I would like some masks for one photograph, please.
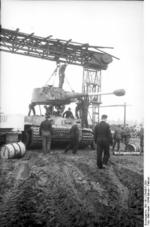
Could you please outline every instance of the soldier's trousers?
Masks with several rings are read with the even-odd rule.
[[[107,164],[108,161],[110,156],[109,149],[109,144],[104,142],[105,141],[100,141],[102,142],[98,142],[97,145],[97,166],[100,168],[104,167],[103,166],[103,164]]]
[[[117,151],[121,150],[120,149],[120,139],[115,139],[113,145],[113,151],[117,143]]]
[[[50,152],[51,146],[51,136],[50,135],[44,136],[46,135],[42,135],[42,149],[44,153],[46,153]]]
[[[144,139],[142,138],[140,138],[140,144],[141,152],[144,152]]]
[[[35,117],[36,112],[35,114],[35,109],[33,108],[31,109],[29,109],[28,116],[32,115],[31,114],[31,111]]]

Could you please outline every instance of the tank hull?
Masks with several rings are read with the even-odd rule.
[[[78,120],[71,119],[67,119],[60,117],[54,117],[50,118],[53,120],[53,129],[52,144],[56,144],[60,143],[61,145],[62,143],[64,144],[69,142],[71,138],[70,137],[70,129],[75,122],[78,124],[80,131],[81,138],[80,142],[80,146],[84,147],[82,146],[92,145],[94,140],[93,137],[93,133],[91,129],[85,128],[81,128],[81,122]],[[25,117],[25,128],[24,132],[26,139],[25,137],[25,141],[27,148],[32,148],[41,147],[42,145],[42,139],[39,133],[39,130],[41,122],[45,119],[44,116],[31,116],[29,117]]]

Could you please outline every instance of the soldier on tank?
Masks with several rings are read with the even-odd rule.
[[[109,124],[106,122],[107,118],[107,115],[102,115],[101,120],[101,122],[96,125],[94,131],[94,138],[95,142],[97,145],[97,165],[100,169],[104,168],[103,165],[107,165],[110,156],[109,151],[109,146],[112,145],[112,137]],[[104,157],[103,155],[104,152]]]
[[[62,116],[63,110],[64,112],[65,106],[63,105],[56,105],[55,108],[57,111],[55,112],[55,116]]]
[[[34,106],[36,106],[32,103],[29,104],[29,109],[28,116],[30,116],[32,111],[33,115],[35,115],[36,114]]]
[[[79,146],[80,136],[80,131],[77,125],[78,124],[74,124],[71,128],[70,130],[70,134],[71,138],[70,142],[66,148],[64,152],[65,153],[66,153],[71,149],[72,149],[72,153],[75,154],[76,154]]]
[[[45,114],[49,116],[52,115],[53,111],[53,106],[52,105],[46,106],[47,105],[44,106],[46,113]]]
[[[71,118],[74,119],[73,113],[71,112],[71,108],[69,106],[68,110],[63,113],[63,117],[67,118]]]
[[[82,114],[81,114],[83,102],[82,99],[79,99],[76,106],[75,111],[76,118],[79,119],[80,118],[81,119]]]
[[[64,64],[60,66],[59,71],[59,88],[62,88],[64,83],[65,73],[66,68],[67,64]]]
[[[51,147],[52,133],[53,135],[52,123],[49,119],[49,116],[47,115],[45,115],[45,120],[42,122],[41,123],[39,132],[41,137],[42,137],[42,148],[44,154],[45,152],[45,154],[50,152]]]

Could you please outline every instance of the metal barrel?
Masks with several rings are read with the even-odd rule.
[[[0,157],[3,159],[19,158],[20,158],[25,154],[26,150],[24,143],[20,142],[16,142],[18,143],[13,143],[4,145],[1,149],[0,153]]]
[[[132,152],[140,152],[140,146],[137,144],[129,143],[126,148],[127,151]]]
[[[114,151],[113,154],[116,155],[140,155],[141,154],[141,150],[139,144],[135,143],[130,143],[126,146],[125,150],[118,151]]]

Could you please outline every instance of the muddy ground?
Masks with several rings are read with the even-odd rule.
[[[52,149],[53,153],[45,155],[39,150],[28,151],[24,157],[20,159],[4,160],[0,160],[0,226],[13,227],[19,226],[22,227],[26,226],[53,227],[92,227],[96,226],[103,227],[143,227],[143,155],[137,156],[117,156],[111,155],[111,160],[107,168],[101,170],[96,167],[96,152],[89,149],[79,150],[78,154],[74,155],[70,152],[64,155],[62,149]]]

